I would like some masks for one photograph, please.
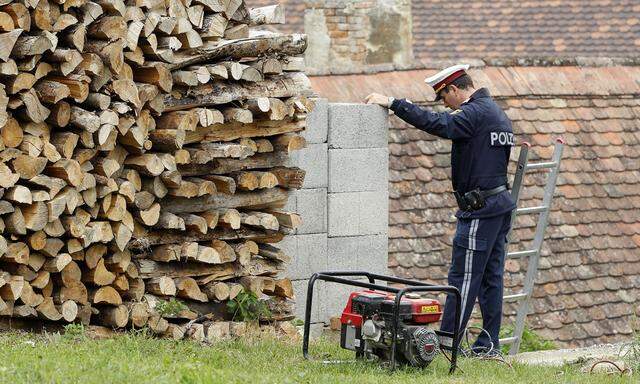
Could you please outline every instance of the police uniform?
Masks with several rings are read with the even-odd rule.
[[[457,227],[453,243],[452,261],[448,276],[449,284],[458,288],[462,297],[460,330],[465,328],[477,298],[483,315],[483,327],[490,335],[490,339],[483,333],[473,347],[488,348],[492,342],[495,349],[499,347],[498,337],[502,313],[503,277],[506,237],[511,225],[511,213],[515,205],[508,190],[507,179],[507,166],[514,140],[511,122],[506,115],[490,96],[487,89],[481,88],[476,91],[454,112],[435,113],[421,108],[404,99],[393,100],[390,107],[398,117],[419,129],[436,136],[452,140],[451,163],[453,188],[459,208],[456,213]],[[459,65],[444,70],[425,81],[434,88],[439,99],[439,92],[456,79],[465,74],[469,66]],[[455,312],[453,298],[447,297],[441,328],[446,331],[453,331]]]

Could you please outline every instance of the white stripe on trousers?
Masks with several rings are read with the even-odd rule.
[[[461,309],[460,326],[461,327],[465,316],[465,312],[467,299],[468,296],[472,278],[473,252],[476,245],[476,239],[475,239],[478,227],[479,219],[473,219],[470,225],[469,236],[468,234],[469,239],[468,248],[465,255],[465,267],[462,287],[461,290],[462,295],[461,296],[462,305]]]

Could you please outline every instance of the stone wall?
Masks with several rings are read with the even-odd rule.
[[[308,48],[306,54],[307,72],[311,74],[348,73],[410,67],[413,63],[412,43],[411,0],[382,0],[368,1],[346,0],[311,0],[306,3],[305,20],[305,32],[308,36]]]
[[[304,223],[293,236],[288,236],[282,243],[285,251],[294,256],[287,275],[293,280],[296,297],[297,317],[304,318],[308,279],[314,272],[330,270],[362,270],[378,273],[387,273],[388,225],[388,183],[387,114],[381,107],[356,104],[330,104],[320,99],[307,121],[307,130],[304,134],[308,143],[307,148],[296,153],[291,163],[307,171],[303,188],[292,193],[287,209],[298,212],[302,217]],[[354,289],[330,283],[320,282],[316,284],[313,322],[325,321],[342,310],[348,293]]]

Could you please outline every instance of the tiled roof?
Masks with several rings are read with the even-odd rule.
[[[562,56],[566,57],[585,56],[616,57],[638,56],[640,45],[640,3],[636,0],[609,0],[587,1],[582,0],[530,1],[496,0],[473,0],[461,2],[453,2],[445,0],[412,1],[414,40],[414,54],[419,58],[440,59],[530,56]]]
[[[555,0],[551,1],[475,0],[454,2],[446,0],[413,1],[412,6],[414,53],[417,59],[428,60],[502,57],[539,57],[543,56],[566,57],[638,57],[640,46],[640,3],[636,0]],[[287,25],[277,26],[282,32],[304,32],[304,0],[281,0],[280,3],[286,5]],[[275,4],[274,0],[248,0],[247,4],[251,7]]]
[[[640,314],[640,153],[640,67],[568,67],[486,67],[469,71],[478,85],[488,87],[513,122],[518,141],[530,141],[533,145],[531,160],[550,159],[555,137],[562,136],[567,142],[536,284],[530,323],[539,333],[564,345],[582,345],[620,340],[630,334],[632,313]],[[389,134],[390,166],[390,216],[389,267],[399,276],[444,282],[450,257],[452,236],[455,230],[454,201],[451,192],[449,160],[450,143],[409,127],[394,116]],[[370,92],[377,91],[429,105],[434,93],[421,80],[434,71],[416,70],[362,75],[311,77],[313,87],[320,95],[337,102],[359,102]],[[512,250],[523,250],[532,241],[535,223],[534,218],[523,216],[518,219],[514,232]],[[542,198],[543,174],[530,174],[522,194],[522,206],[538,205]],[[522,261],[508,260],[506,264],[505,286],[507,293],[517,292],[523,281],[526,265]],[[504,312],[511,317],[514,306],[509,306]]]

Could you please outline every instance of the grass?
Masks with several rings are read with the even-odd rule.
[[[519,352],[525,352],[557,349],[557,346],[551,341],[543,338],[532,330],[527,326],[525,326],[522,335],[522,341],[520,345]],[[500,338],[512,336],[514,331],[513,325],[508,325],[500,329]],[[503,354],[509,354],[510,345],[503,345],[501,348]]]
[[[530,367],[518,365],[511,369],[500,362],[463,359],[459,365],[463,370],[452,376],[447,375],[448,364],[441,356],[425,370],[404,369],[391,373],[374,363],[361,361],[328,365],[319,360],[306,361],[302,358],[300,343],[266,338],[230,341],[206,347],[194,342],[151,339],[143,332],[132,333],[106,340],[89,340],[79,329],[64,335],[36,335],[16,333],[0,333],[0,383],[267,383],[369,383],[376,384],[413,383],[588,383],[638,383],[639,376],[625,378],[605,375],[591,375],[580,373],[577,367],[550,368]],[[311,354],[323,359],[353,359],[353,354],[326,340],[312,343]]]

